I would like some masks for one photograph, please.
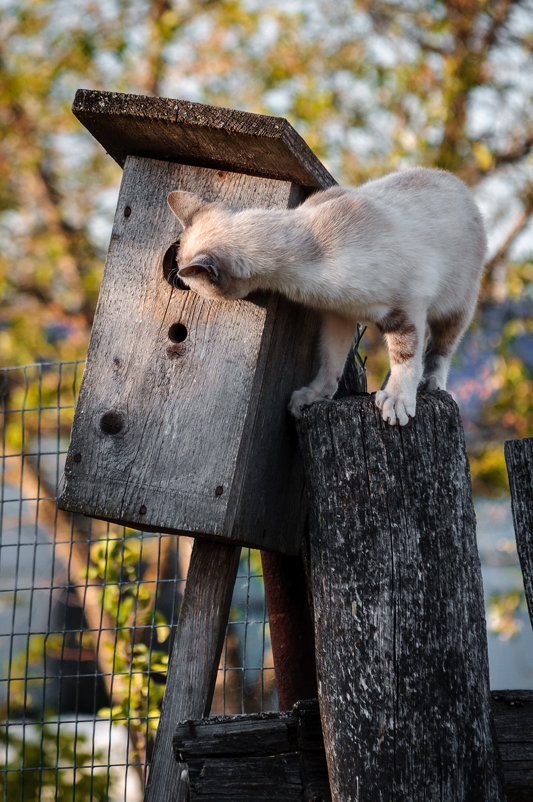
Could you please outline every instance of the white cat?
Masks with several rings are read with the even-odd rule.
[[[321,365],[311,384],[294,392],[288,408],[298,418],[305,406],[334,395],[358,321],[376,323],[387,343],[391,371],[384,388],[376,393],[375,402],[387,423],[405,425],[415,413],[417,387],[422,380],[428,389],[445,389],[451,357],[475,310],[487,241],[479,212],[466,186],[449,172],[417,168],[389,175],[352,190],[336,186],[312,195],[296,209],[255,209],[235,211],[219,203],[208,203],[188,192],[171,191],[167,202],[184,227],[177,259],[178,274],[194,292],[212,299],[239,299],[258,289],[275,291],[322,312]],[[426,325],[431,337],[424,355]]]

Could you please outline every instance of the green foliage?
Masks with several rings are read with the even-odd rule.
[[[526,610],[526,605],[525,594],[522,587],[502,593],[495,593],[491,595],[488,605],[488,627],[490,631],[499,636],[502,640],[507,640],[517,635],[521,629],[521,624],[517,614],[522,610]]]
[[[532,211],[531,128],[533,124],[529,85],[523,79],[532,69],[533,14],[528,0],[497,4],[484,0],[419,3],[360,3],[353,0],[310,0],[283,5],[257,0],[161,0],[82,0],[74,10],[66,0],[6,0],[0,13],[0,241],[0,350],[7,365],[47,359],[74,359],[85,355],[121,171],[70,114],[69,106],[77,86],[183,97],[287,116],[340,181],[355,183],[399,167],[418,164],[450,168],[472,185],[481,200],[499,253],[498,265],[491,265],[484,284],[482,302],[492,298],[496,273],[499,300],[531,294],[531,260],[523,239],[519,257],[511,247],[526,227]],[[479,484],[502,486],[492,445],[503,431],[507,437],[522,435],[532,410],[526,394],[531,380],[524,365],[510,364],[510,343],[504,334],[499,344],[501,358],[496,367],[499,389],[488,398],[474,453],[473,472],[482,471]],[[374,345],[369,357],[369,370],[380,373]],[[519,217],[508,243],[505,234]],[[490,182],[502,175],[496,193]],[[489,434],[496,418],[497,433]]]
[[[94,749],[85,736],[55,725],[44,724],[39,728],[35,725],[25,725],[23,731],[18,727],[9,726],[8,735],[0,729],[0,741],[3,753],[8,757],[0,776],[0,793],[6,802],[36,802],[43,799],[53,799],[57,802],[67,802],[75,798],[79,802],[107,802],[112,785],[107,770],[94,770],[93,765],[106,766],[107,755]]]
[[[112,706],[99,711],[99,715],[123,723],[138,730],[140,738],[133,740],[145,747],[145,740],[155,736],[164,692],[164,685],[161,681],[166,674],[168,665],[168,650],[153,648],[152,637],[158,645],[167,642],[170,634],[170,628],[163,614],[155,609],[154,584],[142,582],[143,552],[143,541],[138,535],[130,535],[121,539],[99,541],[91,547],[91,564],[88,570],[88,579],[96,578],[102,582],[101,602],[103,610],[108,613],[117,628],[114,644],[103,644],[111,652],[107,656],[114,675],[112,683]]]

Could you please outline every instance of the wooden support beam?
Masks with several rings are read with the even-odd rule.
[[[533,438],[526,438],[506,442],[504,448],[512,500],[512,508],[517,548],[523,576],[526,598],[531,622],[533,627]]]
[[[240,548],[196,539],[194,545],[168,671],[165,693],[144,802],[176,802],[187,799],[187,767],[175,762],[172,749],[172,738],[177,722],[184,719],[201,718],[209,714],[240,555]]]
[[[316,404],[306,411],[298,429],[311,505],[310,552],[319,697],[333,802],[380,800],[386,788],[390,798],[416,800],[424,798],[448,802],[503,799],[489,701],[488,662],[481,572],[475,537],[475,520],[463,431],[457,407],[448,394],[441,392],[419,397],[416,418],[403,428],[385,425],[370,396]]]

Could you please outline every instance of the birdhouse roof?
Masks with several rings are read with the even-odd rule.
[[[336,183],[334,179],[298,133],[285,118],[250,113],[175,99],[78,89],[73,104],[73,113],[122,167],[128,154],[179,163],[290,181],[306,187],[325,188]]]

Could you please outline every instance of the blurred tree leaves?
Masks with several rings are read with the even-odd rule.
[[[503,322],[500,332],[485,339],[473,330],[479,353],[465,340],[470,361],[457,376],[469,376],[483,404],[476,411],[477,427],[469,430],[474,479],[482,491],[500,491],[505,484],[502,438],[531,434],[533,354],[527,343],[532,332],[513,333],[507,310],[517,297],[529,302],[511,310],[519,324],[531,316],[531,216],[533,209],[533,119],[532,86],[533,3],[529,0],[446,0],[442,2],[299,0],[275,4],[260,0],[84,0],[2,0],[0,12],[0,349],[3,364],[84,357],[120,180],[120,170],[74,119],[69,109],[76,87],[84,87],[172,96],[287,116],[341,182],[357,183],[394,169],[419,164],[453,170],[471,185],[487,219],[491,252],[480,308],[480,332],[484,328],[485,308]],[[494,356],[481,371],[475,355],[488,350]],[[369,367],[381,365],[382,358],[370,356]],[[370,332],[369,347],[377,348],[377,338]]]

